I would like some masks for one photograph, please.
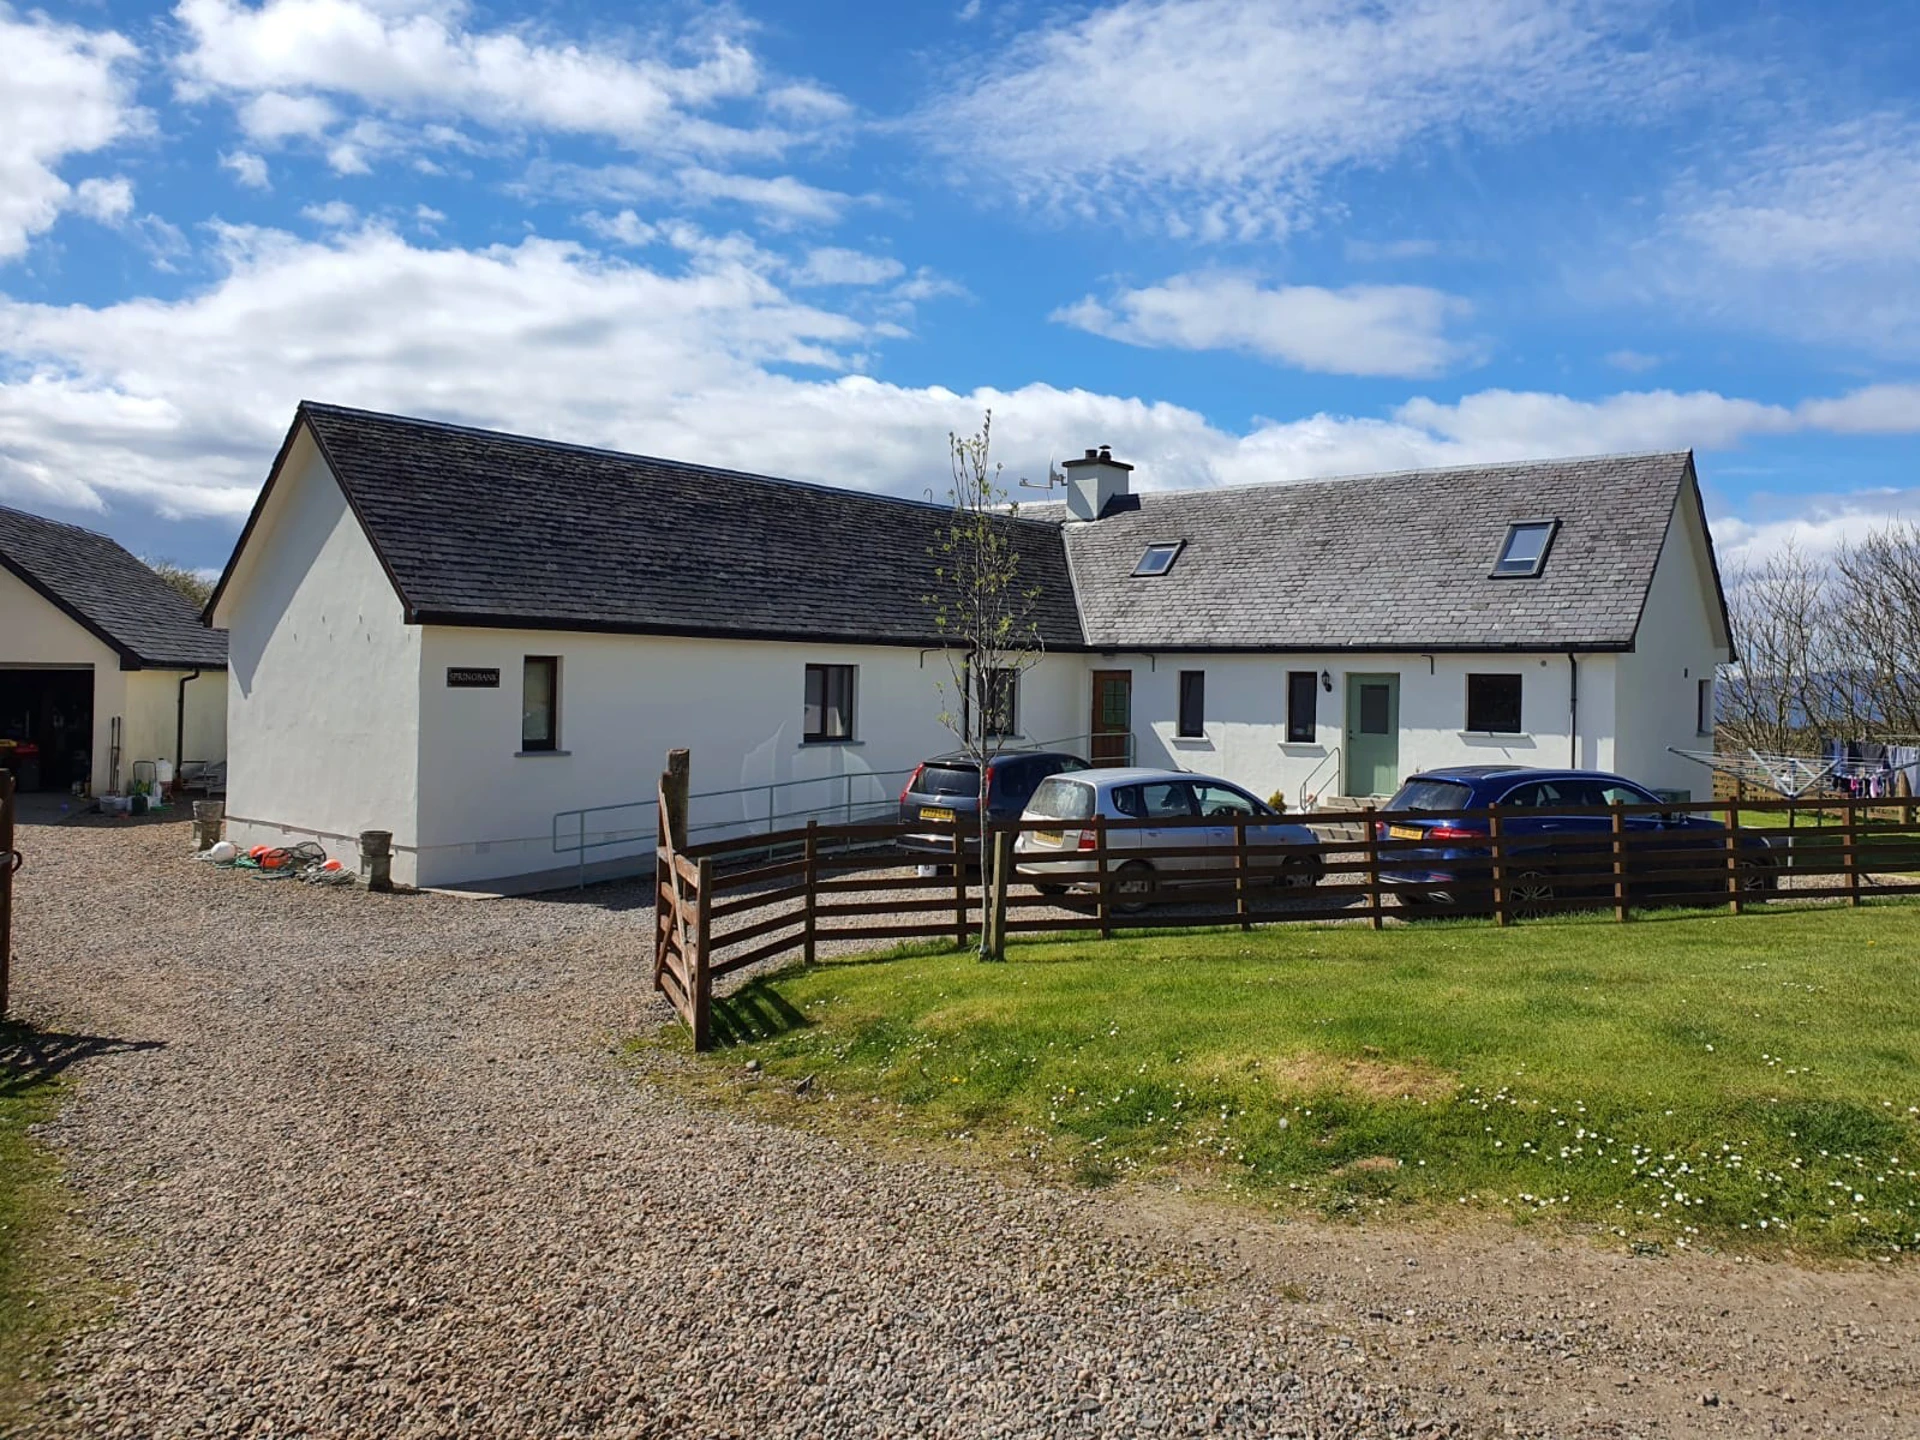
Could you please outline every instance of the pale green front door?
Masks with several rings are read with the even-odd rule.
[[[1348,674],[1345,734],[1345,793],[1350,796],[1391,795],[1399,787],[1398,714],[1398,674]]]

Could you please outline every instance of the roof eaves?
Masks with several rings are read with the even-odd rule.
[[[0,564],[62,613],[117,654],[122,670],[142,669],[143,661],[140,655],[53,589],[44,583],[31,571],[0,551]]]

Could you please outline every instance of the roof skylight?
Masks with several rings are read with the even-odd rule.
[[[1492,578],[1517,578],[1537,576],[1541,573],[1559,523],[1556,519],[1514,521],[1510,525],[1492,572]]]
[[[1171,542],[1155,542],[1147,545],[1133,573],[1134,577],[1151,577],[1165,575],[1172,567],[1184,545],[1184,541]]]

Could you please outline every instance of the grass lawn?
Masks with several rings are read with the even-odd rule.
[[[95,1295],[75,1263],[76,1230],[67,1213],[72,1199],[61,1182],[55,1157],[28,1134],[28,1127],[51,1120],[63,1097],[63,1083],[29,1060],[34,1035],[27,1027],[0,1022],[0,1434],[9,1434],[47,1370],[54,1344],[83,1314]]]
[[[1920,907],[1885,902],[1861,908],[1651,917],[1626,926],[1584,919],[1500,929],[1467,921],[1394,928],[1296,927],[1018,944],[1002,966],[950,951],[795,967],[757,981],[715,1008],[724,1046],[697,1063],[700,1084],[776,1114],[802,1107],[895,1136],[965,1138],[974,1148],[1098,1185],[1129,1175],[1167,1174],[1274,1203],[1345,1215],[1496,1213],[1537,1225],[1543,1218],[1631,1241],[1872,1256],[1920,1248]],[[787,1083],[817,1077],[803,1099]]]

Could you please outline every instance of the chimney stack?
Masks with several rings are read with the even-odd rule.
[[[1096,449],[1087,449],[1082,458],[1065,461],[1062,467],[1067,477],[1067,505],[1069,514],[1074,520],[1091,521],[1101,518],[1119,501],[1129,497],[1131,465],[1115,461],[1108,446],[1103,445]]]

